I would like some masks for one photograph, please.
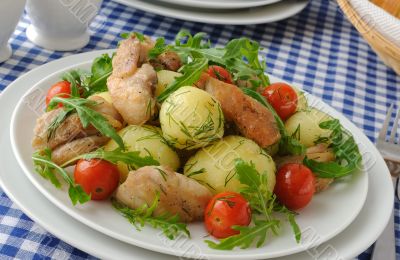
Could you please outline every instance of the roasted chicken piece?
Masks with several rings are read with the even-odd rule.
[[[79,117],[76,113],[69,115],[56,129],[53,134],[49,135],[48,130],[49,127],[57,116],[62,110],[64,108],[60,108],[47,112],[37,119],[34,131],[34,137],[32,141],[32,145],[35,150],[41,150],[45,148],[53,149],[59,146],[79,138],[85,137],[98,134],[98,130],[91,126],[84,128],[81,123]],[[121,117],[112,105],[108,103],[102,97],[98,97],[93,100],[97,102],[97,105],[92,108],[107,118],[109,122],[114,128],[119,129],[122,127]]]
[[[329,162],[335,160],[335,156],[331,150],[329,149],[327,144],[321,144],[323,143],[307,148],[306,155],[309,159],[315,160],[319,162]],[[277,169],[288,163],[302,163],[305,156],[286,156],[282,157],[276,157],[274,160],[277,166]],[[320,192],[328,188],[331,183],[333,182],[333,178],[320,178],[316,177],[316,181],[315,185],[316,189],[316,192]]]
[[[280,135],[274,116],[270,111],[257,101],[243,93],[239,88],[234,85],[226,83],[209,76],[205,84],[205,90],[215,97],[221,105],[225,118],[228,122],[231,121],[235,123],[241,133],[246,137],[254,141],[263,148],[265,148],[279,141]]]
[[[139,66],[147,61],[148,57],[148,53],[154,46],[154,42],[148,37],[146,35],[144,41],[142,42],[138,39],[134,37],[129,38],[122,41],[121,42],[117,50],[116,54],[113,58],[112,62],[113,68],[112,76],[124,78],[125,77],[130,76],[135,73]]]
[[[156,110],[156,102],[154,96],[154,92],[157,81],[157,76],[153,67],[148,64],[143,64],[147,59],[147,52],[155,45],[147,36],[143,42],[136,38],[132,37],[122,41],[112,61],[113,67],[112,75],[108,78],[107,83],[108,88],[115,107],[128,124],[141,125],[153,117]]]
[[[178,71],[178,70],[182,65],[181,59],[177,53],[170,51],[168,51],[161,54],[155,59],[150,61],[151,65],[158,70],[163,70]]]
[[[203,219],[204,215],[204,210],[208,202],[212,198],[212,193],[205,187],[200,184],[196,181],[181,174],[175,172],[164,166],[145,166],[133,172],[130,172],[126,181],[118,187],[115,196],[118,201],[133,209],[140,207],[144,204],[151,205],[155,198],[157,191],[160,195],[158,207],[153,213],[156,217],[166,213],[174,215],[178,213],[180,221],[189,222]]]
[[[61,165],[69,161],[79,155],[83,154],[88,153],[106,144],[110,139],[110,138],[102,136],[93,135],[91,136],[80,138],[67,143],[58,147],[52,151],[52,161],[58,165]]]

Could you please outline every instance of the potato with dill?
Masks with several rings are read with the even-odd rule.
[[[297,139],[305,146],[308,147],[314,146],[317,142],[326,141],[329,137],[331,133],[331,130],[323,129],[318,125],[322,122],[327,121],[332,119],[330,116],[319,110],[314,108],[310,108],[305,110],[299,111],[292,115],[285,123],[285,127],[289,135],[293,135]]]
[[[249,163],[253,163],[256,169],[259,173],[267,175],[268,187],[269,191],[273,191],[275,184],[275,174],[276,168],[273,159],[259,146],[252,140],[239,136],[228,136],[217,142],[200,150],[192,157],[188,161],[184,167],[184,174],[189,177],[208,187],[214,194],[225,191],[230,191],[239,192],[243,186],[236,177],[235,164],[235,159],[241,159]]]
[[[150,155],[162,165],[171,167],[175,171],[180,165],[180,161],[178,156],[174,150],[170,147],[168,145],[166,141],[162,136],[159,128],[152,126],[143,126],[129,125],[118,132],[124,143],[127,151],[139,151],[141,156],[146,156]],[[120,174],[120,182],[125,181],[130,170],[132,170],[132,166],[129,166],[124,163],[120,162],[117,164]],[[119,147],[113,139],[105,147],[105,151],[111,151]]]
[[[214,99],[211,95],[204,91],[194,87],[186,86],[179,89],[171,94],[162,104],[160,112],[160,122],[164,138],[174,147],[180,149],[185,149],[190,150],[203,147],[223,137],[224,129],[224,117],[219,102]]]

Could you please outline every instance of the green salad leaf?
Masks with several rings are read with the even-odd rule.
[[[323,129],[327,129],[332,130],[331,134],[329,138],[331,142],[329,146],[332,150],[335,156],[335,161],[331,162],[320,162],[304,157],[303,163],[312,170],[314,174],[321,178],[340,178],[354,173],[360,166],[362,159],[358,146],[355,141],[353,136],[343,128],[338,119],[333,119],[327,121],[321,122],[319,126]]]
[[[256,240],[256,247],[260,247],[264,245],[268,232],[273,229],[279,227],[279,220],[266,221],[268,220],[255,220],[253,226],[234,226],[231,228],[240,232],[238,235],[234,235],[227,238],[223,239],[218,243],[210,240],[205,241],[210,248],[221,250],[231,250],[237,247],[244,249],[249,248]]]
[[[166,45],[164,37],[158,38],[154,47],[149,53],[150,58],[153,59],[162,53],[168,50],[176,52],[181,58],[184,64],[190,64],[193,60],[202,58],[207,59],[210,64],[216,64],[224,67],[232,73],[234,80],[249,80],[255,87],[264,86],[268,86],[270,83],[267,75],[263,74],[266,68],[266,64],[264,60],[260,62],[259,57],[261,48],[258,43],[247,38],[243,37],[238,39],[234,39],[227,43],[225,47],[211,47],[210,41],[206,39],[207,34],[202,32],[192,35],[188,30],[181,30],[177,35],[175,39],[174,44]]]
[[[165,44],[165,38],[161,37],[159,37],[158,39],[157,37],[154,47],[148,52],[149,59],[155,59],[161,54],[167,51],[168,51],[169,47]]]
[[[107,78],[111,75],[112,71],[112,58],[107,54],[102,54],[102,55],[94,59],[93,63],[92,63],[90,72],[81,69],[71,70],[66,72],[62,75],[62,79],[67,81],[71,83],[71,97],[87,97],[95,93],[108,91],[107,84]]]
[[[136,209],[132,209],[122,204],[115,200],[112,200],[112,203],[115,209],[123,216],[139,231],[147,224],[155,228],[161,229],[164,235],[170,239],[174,239],[180,234],[184,234],[188,237],[190,237],[190,233],[187,228],[186,224],[179,222],[179,215],[172,215],[168,213],[163,214],[159,216],[153,216],[154,211],[158,206],[160,194],[157,192],[155,197],[151,205],[145,203],[140,207]]]
[[[175,78],[175,80],[158,96],[157,100],[160,102],[164,101],[168,96],[181,87],[186,86],[190,86],[197,82],[200,78],[202,72],[207,68],[208,64],[208,60],[204,58],[200,58],[194,60],[190,63],[187,64],[182,67],[181,71],[183,74],[182,76]]]
[[[111,138],[118,144],[121,149],[124,149],[124,144],[121,137],[117,134],[116,130],[112,127],[106,118],[99,113],[89,107],[97,105],[97,103],[93,101],[87,99],[74,97],[68,98],[54,97],[51,101],[49,105],[63,103],[67,111],[75,110],[79,117],[83,127],[86,128],[91,124],[103,135]],[[53,128],[47,130],[53,132],[55,131],[54,127],[59,127],[56,124]],[[58,117],[55,120],[61,121]],[[63,114],[61,115],[65,118]]]
[[[127,152],[129,151],[123,151],[118,148],[112,151],[106,151],[100,148],[96,151],[80,155],[63,164],[62,167],[64,167],[78,160],[83,159],[87,160],[92,159],[102,159],[110,162],[115,164],[119,162],[122,162],[126,164],[134,167],[135,169],[146,166],[155,165],[157,166],[161,164],[151,156],[140,156],[140,151]]]
[[[107,84],[107,78],[111,75],[112,71],[112,58],[108,54],[104,54],[95,59],[91,67],[91,72],[90,77],[87,77],[84,86],[86,90],[86,96],[89,96],[95,93],[108,91]]]
[[[62,75],[62,79],[71,83],[71,96],[74,97],[80,97],[81,83],[83,78],[86,77],[88,73],[86,71],[79,69],[75,70],[73,70],[66,72]],[[52,108],[54,107],[50,106],[48,107]]]
[[[66,171],[66,170],[54,163],[51,159],[51,150],[47,149],[46,150],[35,152],[32,157],[34,164],[36,172],[45,178],[51,181],[51,183],[56,187],[60,189],[61,185],[55,174],[55,172],[59,173],[64,180],[70,185],[68,190],[69,196],[73,205],[76,205],[78,202],[82,204],[90,200],[90,195],[86,194],[80,185],[76,185],[73,180],[70,176]]]
[[[248,163],[240,159],[235,159],[235,165],[236,175],[240,182],[246,186],[239,193],[246,198],[249,203],[253,213],[254,214],[259,214],[253,218],[253,223],[248,226],[233,226],[232,228],[239,231],[240,233],[221,240],[217,243],[213,241],[207,240],[205,241],[211,248],[221,250],[231,250],[237,247],[244,249],[249,247],[256,242],[256,247],[260,247],[263,246],[269,234],[278,235],[278,231],[280,227],[280,221],[272,215],[274,212],[278,212],[286,214],[288,220],[292,227],[297,242],[299,242],[301,238],[301,234],[300,229],[295,220],[296,213],[292,212],[276,202],[276,198],[274,194],[268,190],[268,185],[267,174],[262,173],[262,174],[257,171],[253,163]]]

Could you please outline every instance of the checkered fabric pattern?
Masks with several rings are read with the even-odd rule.
[[[100,49],[114,48],[117,44],[120,32],[137,31],[148,35],[163,36],[168,40],[172,40],[177,32],[183,28],[196,32],[203,31],[208,33],[212,42],[222,45],[232,38],[244,36],[257,40],[265,47],[264,54],[267,60],[269,73],[303,87],[308,91],[319,97],[342,113],[363,130],[373,142],[384,119],[387,107],[392,103],[398,102],[400,98],[400,78],[389,68],[384,65],[343,15],[334,0],[311,1],[307,8],[297,15],[284,21],[268,24],[245,26],[223,26],[189,22],[160,16],[138,10],[107,0],[91,26],[92,35],[90,43],[84,48],[75,52],[55,52],[42,49],[27,40],[25,32],[30,20],[24,14],[10,42],[15,54],[7,61],[0,64],[0,90],[6,88],[11,82],[24,73],[47,62],[76,53]],[[0,259],[15,258],[31,259],[56,258],[91,259],[93,257],[59,240],[44,230],[32,221],[14,205],[0,189]],[[397,257],[400,258],[400,236],[399,201],[395,201],[397,249]],[[371,249],[369,249],[358,258],[369,260]]]

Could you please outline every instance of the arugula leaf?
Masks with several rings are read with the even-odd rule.
[[[362,160],[362,157],[353,136],[342,127],[338,119],[334,119],[322,122],[318,125],[323,129],[327,129],[332,130],[330,137],[331,142],[329,146],[335,155],[335,162],[320,162],[304,157],[303,163],[312,170],[314,174],[321,178],[340,178],[354,173],[359,166]]]
[[[117,211],[118,211],[140,232],[146,223],[154,228],[158,228],[162,230],[165,236],[172,240],[176,238],[179,234],[183,233],[188,237],[190,237],[190,233],[187,228],[186,224],[179,222],[179,216],[166,213],[160,216],[152,216],[154,212],[158,205],[160,194],[157,192],[155,197],[151,205],[144,204],[140,207],[136,209],[131,209],[115,200],[112,200],[112,204]]]
[[[163,101],[172,93],[181,87],[186,86],[190,86],[192,85],[199,80],[200,77],[202,72],[206,69],[208,64],[208,60],[204,58],[194,59],[191,63],[185,65],[181,68],[182,76],[175,78],[175,79],[157,98],[158,102],[162,102]]]
[[[182,31],[179,31],[175,38],[175,45],[181,47],[187,47],[197,49],[202,49],[209,48],[210,46],[210,41],[206,41],[206,43],[204,43],[204,38],[208,35],[204,32],[200,32],[196,33],[193,37],[191,34],[188,30],[184,29],[180,30]]]
[[[145,40],[145,36],[141,33],[137,32],[132,32],[128,33],[122,33],[120,34],[121,38],[126,39],[130,38],[134,36],[135,37],[141,42],[143,42]]]
[[[61,185],[54,173],[55,171],[59,173],[64,180],[69,184],[69,191],[68,189],[69,196],[73,205],[76,205],[78,202],[82,204],[90,200],[90,195],[86,194],[80,185],[75,185],[73,180],[65,170],[61,167],[54,163],[51,159],[51,152],[48,148],[47,150],[35,152],[32,156],[32,160],[33,160],[36,172],[45,178],[50,180],[55,187],[60,188]]]
[[[297,223],[295,219],[295,217],[299,214],[295,212],[288,209],[283,205],[279,203],[276,203],[274,207],[274,211],[277,212],[285,214],[288,221],[291,226],[293,233],[294,233],[296,242],[299,243],[301,239],[301,232],[300,228]]]
[[[110,75],[111,75],[112,71],[112,58],[107,54],[103,54],[102,56],[98,57],[94,60],[92,65],[91,68],[91,76],[87,78],[87,82],[85,82],[85,86],[87,91],[85,96],[89,96],[95,93],[102,92],[104,92],[108,90],[107,85],[107,80]]]
[[[234,80],[248,80],[256,87],[270,85],[268,76],[264,74],[266,67],[265,60],[261,63],[259,59],[259,52],[261,48],[258,43],[247,38],[234,39],[227,43],[224,48],[217,48],[219,47],[210,48],[211,44],[209,40],[206,40],[206,34],[202,32],[193,35],[187,30],[181,30],[176,36],[174,44],[166,45],[164,38],[157,38],[155,47],[150,52],[150,58],[154,59],[160,54],[167,50],[171,50],[177,53],[181,58],[184,64],[190,63],[196,59],[205,58],[211,63],[220,65],[224,67],[232,73]]]
[[[86,76],[87,74],[88,73],[83,70],[79,69],[75,70],[73,70],[66,72],[62,75],[62,79],[71,83],[71,96],[74,97],[79,97],[80,95],[80,90],[81,82],[82,78]]]
[[[118,162],[122,162],[128,165],[132,165],[136,168],[153,165],[157,166],[161,164],[151,156],[140,156],[140,152],[137,151],[129,152],[122,151],[118,148],[112,151],[106,151],[103,149],[99,149],[93,152],[88,153],[78,156],[63,164],[62,167],[64,167],[80,159],[84,159],[87,160],[96,158],[105,160],[115,164]]]
[[[46,131],[47,133],[47,140],[49,140],[54,137],[55,132],[57,129],[66,118],[71,114],[72,110],[73,109],[67,109],[63,108],[55,118],[49,125]]]
[[[87,97],[95,93],[107,91],[107,78],[111,75],[112,71],[112,58],[108,54],[104,54],[96,58],[95,58],[91,66],[91,71],[89,72],[81,69],[73,70],[67,72],[62,75],[62,79],[67,81],[71,83],[71,97]],[[49,106],[51,109],[57,106],[53,104],[53,107]]]
[[[265,87],[271,85],[268,76],[264,73],[266,69],[266,64],[264,59],[261,64],[259,58],[259,52],[260,48],[259,43],[256,42],[244,37],[236,39],[233,39],[229,42],[227,44],[225,48],[226,52],[224,56],[225,59],[232,59],[244,57],[248,62],[248,67],[249,67],[258,73],[254,74],[261,80],[257,84],[258,86],[262,85]]]
[[[50,104],[59,103],[63,103],[66,109],[70,109],[76,111],[79,117],[83,127],[86,128],[91,124],[103,135],[111,138],[118,144],[121,149],[124,149],[124,144],[121,137],[117,134],[116,130],[112,127],[106,118],[99,113],[90,108],[90,106],[94,106],[98,104],[93,101],[81,98],[67,98],[55,97],[51,100]]]
[[[219,243],[215,243],[214,241],[206,240],[205,241],[210,248],[221,250],[231,250],[237,247],[244,249],[248,248],[252,245],[254,241],[257,241],[257,248],[262,246],[265,242],[268,232],[268,231],[279,227],[279,220],[266,221],[268,220],[254,220],[254,226],[232,226],[232,229],[240,231],[240,233],[236,235],[231,236],[221,240]]]
[[[148,52],[149,59],[155,59],[161,54],[167,51],[169,48],[165,43],[165,38],[163,37],[159,37],[158,39],[157,37],[154,47]]]
[[[247,88],[242,88],[242,91],[247,95],[253,98],[259,102],[263,105],[273,114],[280,132],[281,138],[279,144],[279,154],[287,154],[300,155],[304,154],[306,150],[305,146],[300,143],[297,139],[292,136],[288,135],[283,122],[272,106],[257,92],[251,89]]]

